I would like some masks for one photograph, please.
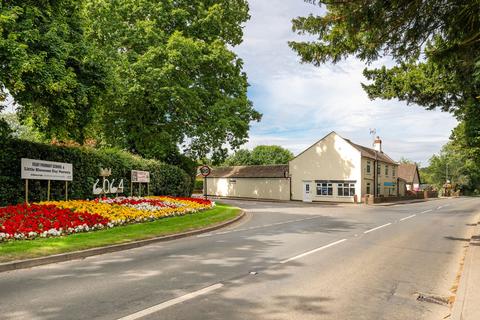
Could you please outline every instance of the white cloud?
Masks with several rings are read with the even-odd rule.
[[[398,101],[370,101],[359,84],[365,81],[362,74],[365,65],[353,57],[337,65],[326,65],[319,67],[300,63],[298,57],[288,46],[287,41],[299,38],[291,30],[291,19],[295,17],[320,12],[320,8],[308,4],[300,0],[275,0],[271,1],[257,0],[249,0],[252,18],[246,25],[244,43],[235,50],[245,63],[245,68],[251,85],[249,93],[256,109],[264,114],[262,121],[252,125],[250,140],[245,147],[251,148],[260,144],[278,144],[298,153],[332,130],[354,141],[367,146],[372,143],[368,128],[375,128],[384,141],[384,150],[397,159],[403,156],[426,164],[429,157],[440,149],[448,139],[451,129],[456,125],[456,121],[451,115],[435,111],[427,111],[417,106],[410,106]],[[391,63],[387,58],[377,64]]]

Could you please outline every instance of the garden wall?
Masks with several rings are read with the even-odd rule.
[[[191,180],[188,174],[180,168],[153,160],[144,159],[124,151],[112,149],[99,150],[88,147],[65,147],[36,143],[15,139],[7,139],[0,142],[0,206],[24,202],[24,193],[25,182],[21,178],[21,158],[27,158],[70,163],[73,163],[73,182],[69,183],[69,198],[76,199],[94,198],[92,191],[95,182],[99,177],[99,168],[112,168],[112,174],[110,181],[115,178],[115,187],[120,179],[124,179],[124,194],[130,194],[130,170],[140,170],[151,171],[150,194],[161,195],[188,196],[192,190]],[[47,181],[29,180],[29,201],[35,201],[46,200],[47,194]],[[65,183],[60,181],[51,181],[51,199],[63,199],[65,194]],[[146,194],[146,185],[141,193]],[[135,189],[137,193],[138,186]]]

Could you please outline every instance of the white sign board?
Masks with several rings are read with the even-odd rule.
[[[73,169],[72,165],[73,164],[31,159],[21,158],[21,179],[44,180],[69,181],[73,181]]]
[[[131,173],[131,182],[136,183],[149,183],[150,181],[150,174],[148,171],[144,171],[132,170]]]

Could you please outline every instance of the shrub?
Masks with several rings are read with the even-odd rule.
[[[150,193],[156,195],[189,196],[192,188],[190,177],[181,169],[175,166],[162,163],[155,160],[145,159],[117,149],[95,149],[88,147],[72,147],[56,146],[15,139],[5,139],[0,142],[0,206],[24,202],[25,191],[25,183],[21,178],[21,158],[27,158],[70,163],[73,163],[73,181],[69,183],[69,198],[74,199],[94,198],[92,191],[95,181],[99,178],[99,168],[112,168],[112,175],[109,180],[115,179],[114,185],[117,186],[120,179],[124,179],[124,193],[130,195],[130,170],[141,170],[150,171],[151,176]],[[29,180],[29,201],[38,201],[47,199],[47,181],[35,180]],[[63,199],[65,195],[65,183],[61,181],[51,181],[51,199]],[[142,185],[142,195],[146,194],[146,185]],[[134,188],[135,194],[139,192],[137,184]]]

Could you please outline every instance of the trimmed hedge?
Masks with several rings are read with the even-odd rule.
[[[95,198],[92,191],[95,180],[100,179],[99,187],[101,186],[100,168],[112,168],[112,174],[108,180],[115,179],[114,186],[118,185],[120,179],[124,179],[124,194],[130,195],[130,184],[131,170],[143,170],[151,172],[150,194],[160,195],[189,196],[192,189],[191,179],[187,173],[176,166],[165,164],[155,160],[144,159],[124,151],[113,149],[105,149],[99,150],[88,147],[63,147],[37,143],[15,139],[5,139],[0,142],[0,206],[23,202],[25,194],[25,182],[21,178],[21,158],[26,158],[69,163],[73,163],[73,181],[69,183],[69,199],[80,199]],[[46,200],[47,194],[47,181],[29,180],[29,201],[35,201]],[[61,181],[51,181],[51,199],[65,199],[65,183]],[[146,184],[142,185],[142,195],[146,195]],[[138,183],[134,187],[134,193],[138,194]]]

